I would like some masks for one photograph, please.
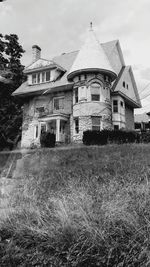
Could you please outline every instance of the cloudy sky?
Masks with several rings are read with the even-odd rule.
[[[3,34],[16,33],[19,37],[20,42],[26,51],[21,62],[25,65],[28,65],[31,61],[31,48],[33,44],[38,44],[42,49],[42,57],[47,59],[65,52],[73,51],[79,49],[84,39],[86,30],[89,26],[90,21],[92,21],[94,26],[95,31],[98,38],[101,42],[109,41],[115,39],[119,39],[126,64],[132,65],[134,73],[141,97],[144,110],[150,110],[150,0],[90,0],[7,0],[0,3],[0,32]]]

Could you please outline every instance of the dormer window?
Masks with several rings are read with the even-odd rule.
[[[49,70],[45,71],[32,74],[32,84],[38,84],[48,82],[51,80],[51,71]]]
[[[50,81],[50,71],[46,71],[46,81]]]
[[[32,77],[32,84],[36,84],[37,83],[36,80],[36,74],[33,74]]]

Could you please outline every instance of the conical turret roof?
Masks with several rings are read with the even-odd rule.
[[[68,74],[68,80],[70,80],[76,75],[85,72],[97,72],[104,73],[111,77],[112,81],[117,77],[116,73],[115,72],[112,68],[106,55],[103,49],[103,48],[96,38],[96,37],[91,26],[87,34],[87,36],[85,42],[79,52]]]

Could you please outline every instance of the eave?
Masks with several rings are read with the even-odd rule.
[[[125,103],[128,104],[128,105],[133,107],[134,108],[141,108],[141,104],[140,104],[136,102],[132,99],[128,97],[128,96],[123,93],[119,91],[115,91],[110,93],[112,94],[110,95],[115,96],[119,95],[124,98]]]
[[[23,98],[31,96],[35,96],[44,95],[51,93],[66,91],[68,91],[72,89],[73,85],[73,83],[69,83],[71,84],[62,85],[57,87],[52,87],[47,89],[43,89],[35,91],[22,92],[13,94],[11,94],[15,97],[19,97]]]

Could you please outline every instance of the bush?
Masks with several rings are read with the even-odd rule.
[[[108,130],[96,131],[88,130],[84,132],[83,133],[83,143],[86,145],[104,145],[108,143],[116,143],[120,144],[125,143],[132,143],[137,142],[137,144],[140,140],[140,138],[139,134],[133,131],[114,130]]]
[[[41,133],[40,141],[41,145],[41,147],[55,147],[55,143],[56,139],[55,134],[48,132],[45,132]]]
[[[145,143],[149,143],[150,141],[150,132],[142,132],[141,135],[141,142]]]

